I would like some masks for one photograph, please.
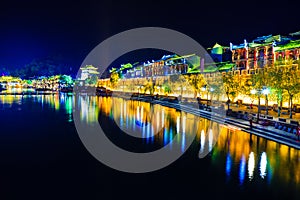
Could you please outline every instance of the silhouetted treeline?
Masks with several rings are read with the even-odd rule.
[[[74,76],[77,71],[78,70],[74,69],[63,62],[63,58],[58,56],[54,56],[56,57],[47,57],[45,58],[35,59],[31,62],[23,67],[15,68],[10,68],[4,67],[0,68],[0,75],[5,74],[3,75],[8,75],[20,77],[24,79],[33,78],[33,77],[42,76],[50,76],[60,74],[65,74],[69,75]]]

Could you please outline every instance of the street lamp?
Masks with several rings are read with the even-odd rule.
[[[157,90],[158,90],[157,93],[159,96],[160,94],[160,86],[156,86]]]
[[[249,92],[254,95],[255,94],[259,95],[258,96],[258,106],[257,119],[257,123],[259,122],[260,108],[261,110],[260,105],[260,98],[261,94],[265,95],[266,101],[266,115],[268,115],[268,96],[267,96],[270,92],[270,90],[264,86],[263,87],[262,89],[256,89],[258,90],[253,89]]]
[[[260,101],[261,89],[256,90],[254,89],[253,89],[249,92],[254,95],[257,94],[258,96],[258,105],[257,120],[257,124],[259,122],[260,108]]]
[[[212,103],[213,93],[215,89],[212,87],[210,89],[210,93],[211,105],[212,107]]]
[[[249,92],[254,95],[255,93],[256,95],[256,91],[257,90],[253,89]]]
[[[266,107],[266,115],[268,115],[268,95],[270,92],[271,91],[267,88],[264,88],[262,91],[262,92],[265,96],[265,101],[266,99],[265,103]]]
[[[185,86],[182,88],[182,97],[184,96],[184,92],[186,95],[186,90],[187,90]]]
[[[207,89],[207,85],[204,85],[201,89],[201,91],[205,92]],[[207,92],[207,108],[208,106],[208,90]]]
[[[142,87],[141,85],[138,85],[138,98],[140,95],[140,91]]]

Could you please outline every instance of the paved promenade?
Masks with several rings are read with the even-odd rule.
[[[258,110],[257,106],[254,106],[253,109],[251,109],[247,106],[244,105],[238,106],[235,104],[233,105],[231,105],[230,108],[231,109],[235,111],[243,111],[245,112],[257,114]],[[290,120],[297,121],[300,123],[300,113],[293,113],[292,118],[292,119],[289,118],[289,114],[288,114],[287,110],[283,110],[280,116],[280,118],[282,118],[286,119],[286,122],[290,123]],[[268,110],[268,116],[273,116],[271,117],[275,118],[273,119],[278,121],[278,113],[272,110]],[[266,111],[265,110],[261,110],[261,115],[266,115]]]

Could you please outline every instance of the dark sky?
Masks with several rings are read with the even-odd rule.
[[[148,26],[164,27],[179,31],[193,38],[205,47],[210,47],[216,42],[228,46],[229,42],[242,43],[244,38],[250,41],[258,36],[273,34],[285,34],[300,30],[299,15],[300,2],[287,0],[281,1],[248,0],[232,1],[216,1],[212,0],[198,1],[183,0],[179,1],[100,1],[53,1],[12,1],[0,4],[0,66],[10,67],[15,66],[21,67],[35,58],[56,55],[62,55],[66,63],[75,67],[79,66],[87,54],[98,44],[105,39],[117,33],[133,28]]]

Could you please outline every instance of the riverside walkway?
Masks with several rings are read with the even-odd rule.
[[[272,110],[273,109],[269,109],[267,115],[265,110],[261,110],[261,115],[264,116],[272,116],[274,120],[280,121],[279,120],[279,118],[283,119],[285,119],[287,123],[290,123],[290,121],[296,121],[300,123],[300,113],[294,113],[293,111],[292,119],[289,118],[289,115],[288,110],[286,110],[282,111],[281,116],[279,117],[277,112]],[[253,106],[252,110],[251,108],[250,110],[249,106],[244,105],[238,106],[236,104],[232,104],[229,108],[236,112],[241,111],[256,114],[257,114],[258,110],[257,106]]]

